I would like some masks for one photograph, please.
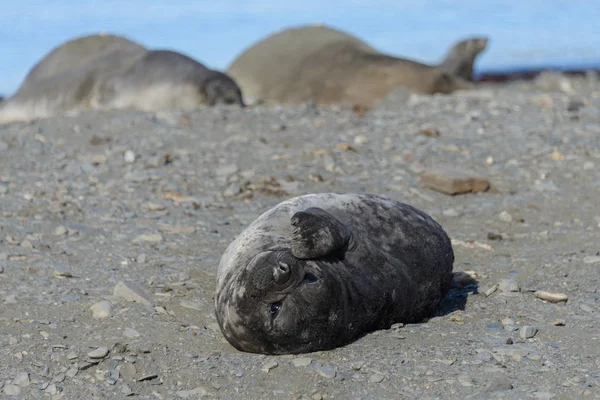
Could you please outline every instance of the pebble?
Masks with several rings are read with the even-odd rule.
[[[501,375],[497,377],[491,382],[486,391],[489,392],[504,391],[513,389],[513,386],[508,376],[504,374]]]
[[[17,385],[11,383],[4,385],[3,391],[5,395],[12,396],[19,396],[21,393],[21,387]]]
[[[64,278],[68,278],[73,277],[73,276],[70,270],[65,266],[61,264],[57,264],[55,267],[54,273],[54,277],[61,279]]]
[[[125,395],[125,396],[129,396],[133,394],[134,393],[131,388],[127,383],[124,383],[121,389],[121,393]]]
[[[129,338],[137,338],[141,336],[141,334],[136,330],[131,328],[127,328],[123,333],[124,337]]]
[[[87,352],[87,356],[93,359],[100,359],[105,357],[109,354],[109,350],[107,346],[102,346],[88,353]]]
[[[0,183],[0,195],[4,195],[8,193],[9,189],[8,185]]]
[[[9,295],[4,298],[4,303],[7,304],[17,304],[17,302],[16,295],[12,294],[14,295]]]
[[[527,326],[522,326],[519,332],[519,336],[524,339],[532,338],[536,335],[538,331],[538,327],[529,326],[525,325]]]
[[[136,257],[136,262],[140,264],[142,264],[146,262],[147,258],[148,257],[144,254],[141,254]]]
[[[519,292],[520,288],[517,282],[514,280],[506,278],[504,278],[499,280],[498,287],[499,290],[504,293],[513,292]]]
[[[535,293],[534,291],[534,296],[540,299],[553,303],[565,302],[568,300],[568,296],[566,294],[560,293],[555,293],[544,291],[536,291]]]
[[[327,379],[331,379],[335,378],[336,374],[337,374],[335,369],[331,367],[327,366],[322,366],[315,371],[321,376]]]
[[[498,284],[495,284],[490,287],[484,290],[484,294],[487,298],[488,297],[492,294],[498,290],[499,286]]]
[[[79,370],[76,368],[69,368],[71,369],[67,370],[66,375],[71,378],[72,378],[78,374]]]
[[[19,387],[24,388],[28,387],[30,384],[30,377],[28,372],[20,372],[14,379],[12,383],[19,386]]]
[[[134,152],[130,150],[127,150],[124,154],[124,160],[125,162],[130,164],[134,162],[136,158],[136,156]]]
[[[29,240],[25,240],[20,243],[20,245],[21,247],[26,250],[33,250],[33,245]]]
[[[44,391],[48,394],[52,395],[52,396],[56,394],[58,390],[57,389],[56,385],[53,383],[52,383],[48,385],[48,386]]]
[[[442,212],[443,215],[449,217],[457,217],[461,215],[462,214],[458,211],[452,208],[448,209],[447,209]]]
[[[509,223],[512,222],[513,218],[511,214],[506,211],[502,211],[499,215],[498,217],[501,221]]]
[[[556,397],[556,395],[555,394],[550,392],[537,391],[533,393],[533,396],[538,399],[551,399]]]
[[[449,167],[425,170],[421,175],[421,183],[424,187],[449,195],[454,195],[458,194],[483,192],[489,189],[490,183],[486,177],[480,176],[472,172]]]
[[[380,374],[376,373],[372,375],[371,375],[369,379],[369,382],[374,383],[379,383],[383,381],[384,380],[384,376]]]
[[[134,377],[137,371],[134,365],[130,363],[126,363],[119,366],[118,369],[119,373],[123,380],[132,380]]]
[[[94,304],[89,308],[91,309],[93,318],[98,319],[104,319],[110,316],[111,314],[112,308],[112,304],[108,301],[104,300]]]
[[[176,395],[181,398],[186,399],[190,398],[197,399],[203,396],[207,396],[207,390],[201,387],[197,387],[197,388],[189,390],[178,391],[177,390]]]
[[[292,359],[292,364],[296,367],[306,367],[311,364],[312,360],[311,358],[305,357],[300,357]]]
[[[150,234],[143,234],[138,236],[132,240],[133,245],[134,244],[145,243],[159,243],[163,241],[163,236],[159,233],[154,233]]]
[[[586,264],[591,264],[600,263],[600,256],[587,256],[583,258],[583,263]]]
[[[261,367],[261,369],[262,371],[267,373],[271,370],[278,367],[278,365],[279,365],[277,361],[270,361],[266,363]]]
[[[138,284],[131,282],[124,282],[120,281],[114,288],[113,291],[113,295],[131,302],[136,302],[144,305],[151,306],[155,305],[155,300],[147,293]]]
[[[55,236],[63,236],[67,234],[68,232],[67,228],[63,226],[59,226],[55,228],[54,233]]]

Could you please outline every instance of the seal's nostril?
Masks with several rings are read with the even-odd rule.
[[[273,280],[274,280],[276,284],[280,285],[286,283],[289,279],[291,275],[290,268],[288,264],[279,261],[277,267],[274,268],[273,275]]]

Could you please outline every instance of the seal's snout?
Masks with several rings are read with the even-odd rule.
[[[284,284],[289,280],[291,275],[291,272],[290,268],[288,264],[282,262],[278,262],[278,265],[274,268],[273,275],[273,279],[275,283],[275,284],[280,285]]]

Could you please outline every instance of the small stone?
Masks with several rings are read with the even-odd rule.
[[[583,263],[586,264],[591,264],[600,263],[600,256],[586,256],[585,258],[584,256]]]
[[[21,389],[22,388],[17,385],[11,383],[4,385],[3,391],[5,395],[12,396],[19,396],[21,393]]]
[[[486,159],[485,164],[488,166],[490,166],[494,165],[495,161],[493,157],[492,156],[488,156]]]
[[[166,209],[167,208],[163,205],[162,204],[148,203],[146,206],[148,210],[153,212],[156,211],[162,211]]]
[[[109,351],[108,347],[104,346],[102,346],[88,353],[87,352],[87,356],[93,359],[100,359],[105,357],[108,355]]]
[[[538,328],[531,326],[522,326],[519,332],[519,336],[524,339],[532,338],[537,334],[538,330]]]
[[[0,184],[0,195],[4,195],[8,193],[9,192],[9,188],[8,185],[1,183]]]
[[[197,388],[189,390],[179,391],[176,392],[176,395],[181,398],[186,399],[190,398],[197,399],[207,395],[207,390],[201,387],[197,387]]]
[[[311,358],[305,357],[300,357],[292,359],[292,364],[296,367],[306,367],[311,364],[312,361]]]
[[[449,195],[484,192],[490,188],[490,182],[486,177],[480,176],[472,172],[458,169],[450,167],[426,170],[421,175],[421,182],[424,187]]]
[[[121,365],[118,369],[120,376],[125,380],[132,380],[137,372],[135,366],[130,363],[126,363]]]
[[[552,322],[552,325],[557,326],[565,326],[565,320],[556,320]]]
[[[566,294],[560,293],[555,293],[544,291],[536,291],[535,293],[534,291],[534,296],[540,299],[553,303],[565,302],[568,300],[568,296]]]
[[[384,377],[383,375],[376,373],[372,375],[371,375],[369,379],[369,382],[374,383],[379,383],[383,381]]]
[[[595,168],[595,166],[594,162],[590,161],[588,161],[584,163],[582,168],[586,171],[591,170]]]
[[[354,138],[354,143],[358,145],[360,145],[364,144],[368,142],[368,138],[364,135],[359,135]]]
[[[129,396],[134,394],[130,387],[127,383],[124,383],[121,389],[121,393],[125,395],[125,396]]]
[[[125,162],[130,164],[134,162],[136,158],[136,156],[134,152],[130,150],[127,150],[124,154],[124,160]]]
[[[57,264],[55,267],[54,273],[53,274],[56,278],[60,279],[73,277],[73,276],[70,270],[65,266],[61,264]]]
[[[76,353],[72,351],[70,352],[66,355],[66,358],[69,360],[73,360],[78,358],[78,357],[77,353]]]
[[[162,242],[163,238],[161,234],[159,233],[153,233],[151,234],[144,234],[140,235],[132,240],[133,245],[134,244],[145,243],[158,243]]]
[[[112,308],[112,304],[108,301],[104,300],[94,304],[89,308],[91,309],[93,318],[98,319],[104,319],[110,316],[111,314]]]
[[[136,257],[136,262],[140,264],[142,264],[146,262],[147,256],[145,254],[141,254]]]
[[[17,304],[17,302],[16,295],[12,294],[14,295],[9,295],[4,298],[4,303],[7,304]]]
[[[520,291],[520,287],[516,281],[511,279],[504,278],[500,280],[498,284],[498,288],[501,292],[505,293],[512,292],[518,292]]]
[[[63,382],[66,378],[67,377],[63,374],[58,374],[53,378],[53,382],[59,383]]]
[[[28,387],[30,384],[30,380],[29,373],[27,372],[22,372],[17,375],[14,379],[12,383],[19,386],[19,387],[24,388]]]
[[[553,393],[549,392],[535,391],[537,392],[533,392],[533,396],[538,399],[551,399],[556,397],[557,396]]]
[[[503,240],[503,238],[502,234],[498,234],[493,232],[488,232],[487,237],[487,239],[492,241],[496,240],[498,241]]]
[[[76,368],[69,368],[71,369],[67,370],[66,375],[70,378],[72,378],[78,374],[78,369]]]
[[[55,236],[63,236],[67,234],[68,232],[67,228],[63,226],[59,226],[55,228],[54,233]]]
[[[451,209],[447,209],[442,212],[444,216],[451,217],[457,217],[461,215],[461,213],[454,209],[450,208]]]
[[[440,132],[436,129],[432,128],[423,128],[418,131],[418,134],[428,137],[438,137],[440,136]]]
[[[493,380],[488,387],[486,391],[487,392],[493,392],[511,390],[513,389],[513,386],[508,376],[504,374],[500,375],[502,376],[499,376]]]
[[[21,247],[26,250],[33,250],[33,245],[29,240],[25,240],[20,243],[20,245]]]
[[[593,312],[593,308],[585,304],[580,304],[580,309],[586,312],[590,312],[589,313]]]
[[[124,337],[129,338],[137,338],[141,336],[141,335],[138,331],[134,329],[128,328],[123,333]]]
[[[57,393],[57,388],[55,384],[54,383],[50,383],[47,388],[44,390],[45,392],[46,393],[53,396],[54,395]]]
[[[310,397],[312,398],[310,399],[315,400],[322,400],[323,398],[323,397],[320,393],[316,393]]]
[[[90,164],[96,166],[107,163],[108,159],[105,155],[101,154],[93,154],[88,157],[88,159]]]
[[[502,211],[499,215],[498,217],[501,221],[509,223],[512,222],[513,218],[511,214],[506,211]]]
[[[148,294],[138,285],[132,282],[119,282],[115,287],[113,291],[113,295],[124,299],[131,302],[135,302],[143,304],[143,305],[152,306],[155,304],[155,300]]]
[[[267,373],[271,370],[278,367],[278,362],[274,361],[269,361],[263,365],[261,369],[262,371]]]
[[[109,377],[106,379],[106,383],[110,385],[115,385],[117,383],[117,379],[116,379],[113,377]]]
[[[239,183],[234,182],[230,184],[223,190],[223,196],[226,197],[233,197],[241,193],[242,193],[243,190]]]
[[[492,294],[498,290],[499,286],[498,284],[495,284],[490,287],[484,290],[484,294],[487,298],[488,297]]]
[[[319,368],[318,368],[316,372],[321,376],[327,379],[331,379],[335,378],[336,374],[337,374],[335,369],[331,367],[327,366],[323,366]]]

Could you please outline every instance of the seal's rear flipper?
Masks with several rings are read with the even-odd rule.
[[[294,228],[292,242],[292,255],[297,258],[302,259],[313,259],[320,258],[335,252],[342,251],[346,249],[351,236],[350,231],[337,219],[332,215],[325,211],[319,208],[312,207],[302,211],[298,212],[293,215],[291,219],[291,223]]]

